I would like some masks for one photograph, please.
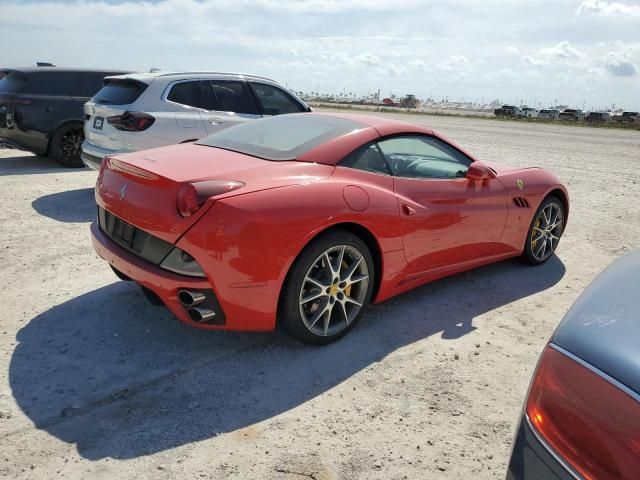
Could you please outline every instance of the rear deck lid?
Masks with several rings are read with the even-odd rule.
[[[640,301],[638,297],[640,290],[640,250],[619,259],[598,276],[576,301],[559,326],[551,341],[596,367],[640,394]]]
[[[335,167],[324,165],[293,161],[273,162],[226,150],[192,144],[182,144],[116,156],[110,160],[100,176],[96,191],[96,199],[99,205],[127,222],[164,240],[173,243],[192,225],[198,220],[215,200],[262,190],[318,181],[330,176]],[[208,180],[238,181],[244,183],[243,187],[210,199],[194,214],[185,218],[178,213],[176,203],[178,192],[185,183],[198,182]]]

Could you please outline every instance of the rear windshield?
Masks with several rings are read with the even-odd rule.
[[[147,85],[140,82],[136,82],[131,80],[107,80],[105,84],[93,98],[92,101],[97,104],[122,105],[129,105],[135,101],[147,87]]]
[[[19,72],[10,72],[0,79],[0,93],[17,93],[21,92],[26,83],[26,78],[23,73]]]
[[[277,161],[294,160],[304,153],[328,141],[348,133],[365,128],[366,125],[340,118],[313,114],[299,113],[278,116],[260,120],[252,121],[222,130],[200,140],[196,144],[226,149],[269,160]]]

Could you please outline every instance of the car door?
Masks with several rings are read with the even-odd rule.
[[[307,107],[303,105],[290,94],[284,90],[274,85],[267,84],[253,81],[251,85],[260,104],[263,115],[268,116],[278,115],[292,113],[298,113],[308,111]]]
[[[507,217],[506,189],[496,177],[477,182],[466,178],[466,173],[473,160],[449,144],[433,136],[416,134],[396,136],[379,141],[378,145],[385,157],[394,176],[394,190],[400,203],[402,236],[406,258],[411,266],[418,270],[428,270],[443,265],[450,265],[500,253],[500,241]]]
[[[200,113],[208,135],[227,127],[262,118],[257,104],[247,82],[239,80],[212,80],[202,80],[202,94],[204,111]]]

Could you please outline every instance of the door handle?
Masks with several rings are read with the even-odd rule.
[[[410,216],[416,214],[416,210],[410,206],[405,204],[402,204],[402,212],[406,215]]]

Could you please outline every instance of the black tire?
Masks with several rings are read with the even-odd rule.
[[[341,230],[335,230],[316,238],[305,248],[294,262],[285,282],[280,299],[278,313],[278,326],[282,328],[294,338],[306,344],[325,345],[335,341],[347,334],[357,323],[361,317],[364,309],[371,299],[375,279],[374,262],[370,251],[366,244],[357,236],[349,232]],[[339,249],[342,245],[346,247],[345,259],[350,254],[354,259],[356,252],[360,254],[365,265],[357,268],[365,269],[368,276],[366,286],[363,281],[356,294],[362,301],[362,306],[357,310],[347,313],[347,307],[338,307],[339,300],[345,299],[346,289],[339,292],[328,293],[322,297],[327,299],[327,305],[331,299],[331,307],[336,306],[335,314],[330,309],[328,323],[332,325],[332,331],[319,334],[308,327],[303,318],[303,312],[307,307],[301,306],[301,297],[303,293],[303,287],[310,285],[305,279],[316,265],[323,253],[333,249]],[[336,286],[346,287],[346,281],[334,282]],[[346,296],[351,297],[353,283],[348,289]],[[347,322],[346,320],[352,313],[354,316]],[[340,267],[346,264],[344,259]],[[352,265],[358,262],[353,260]]]
[[[524,248],[521,258],[525,263],[535,266],[545,263],[554,253],[558,245],[564,229],[565,221],[565,213],[563,203],[558,197],[552,195],[545,198],[536,211],[534,215],[530,226],[528,230]],[[550,236],[540,236],[540,228],[545,221],[543,211],[558,212],[559,225],[553,229],[549,230]],[[544,247],[545,252],[541,256],[539,252]],[[555,223],[551,217],[552,222],[549,227],[553,226]],[[550,253],[545,250],[550,247]],[[537,234],[534,236],[534,229]],[[555,241],[553,237],[558,237]],[[537,242],[543,242],[544,244]]]
[[[81,157],[81,148],[84,137],[82,124],[78,123],[70,123],[62,126],[55,132],[51,140],[49,150],[53,158],[59,163],[64,166],[72,168],[79,168],[84,167]]]

